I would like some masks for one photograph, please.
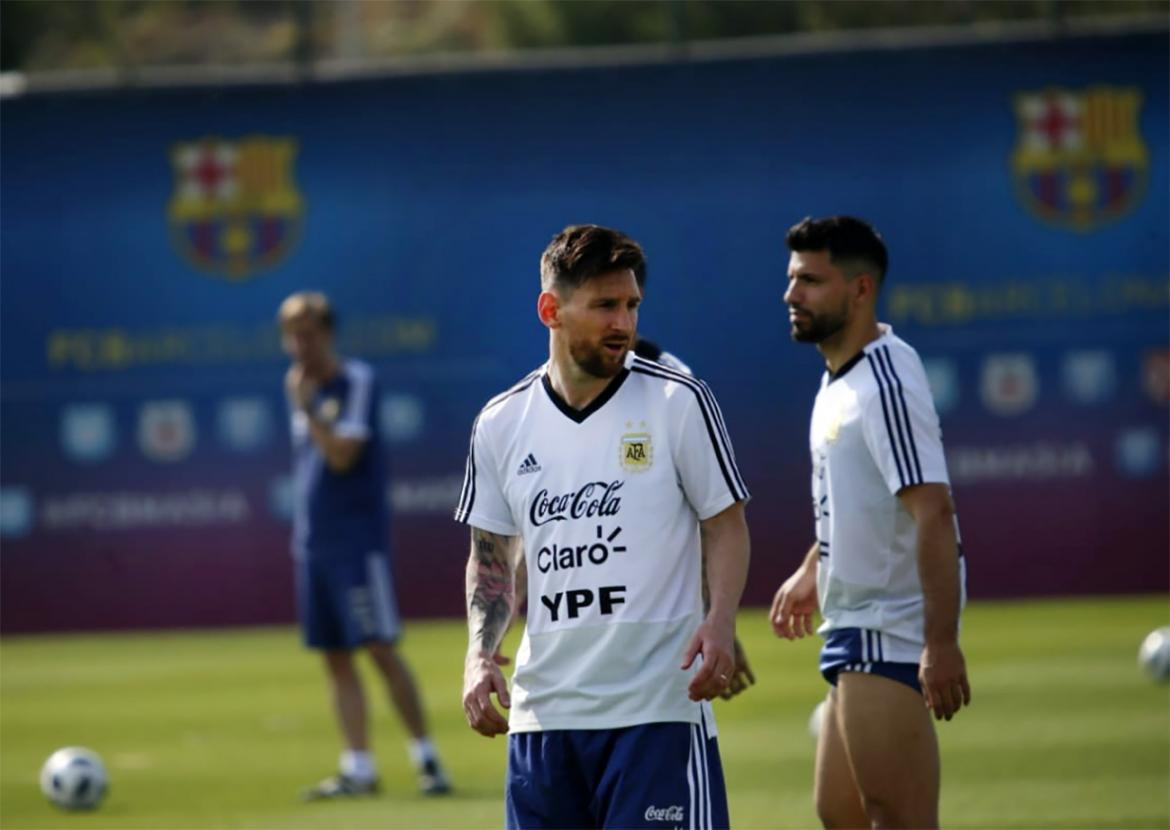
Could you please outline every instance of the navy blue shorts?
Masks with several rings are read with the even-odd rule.
[[[673,722],[646,724],[610,730],[560,730],[509,734],[506,791],[506,827],[512,830],[538,828],[729,828],[727,798],[716,738],[707,736],[706,725]]]
[[[364,557],[329,559],[322,558],[298,560],[296,566],[297,602],[304,640],[309,647],[333,650],[349,650],[371,641],[395,642],[400,634],[400,624],[391,579],[388,555],[374,552]]]
[[[867,629],[853,628],[845,628],[828,631],[820,657],[820,670],[823,676],[831,685],[836,686],[838,674],[842,672],[857,672],[879,675],[907,685],[920,695],[922,691],[918,678],[919,664],[915,662],[892,662],[883,660],[882,638],[879,632]]]

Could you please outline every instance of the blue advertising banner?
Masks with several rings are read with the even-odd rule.
[[[716,392],[753,499],[748,511],[754,554],[746,602],[764,604],[812,541],[807,424],[822,365],[814,349],[790,342],[784,305],[787,227],[805,217],[851,212],[876,224],[891,250],[882,317],[924,357],[941,415],[974,596],[1162,590],[1169,588],[1170,199],[1167,37],[1165,33],[623,67],[443,74],[318,84],[34,95],[4,101],[0,145],[1,324],[0,623],[4,632],[82,628],[234,624],[291,620],[294,594],[288,549],[289,449],[275,308],[293,290],[324,289],[340,311],[340,349],[374,364],[384,393],[377,405],[393,472],[387,484],[401,606],[407,615],[461,614],[467,536],[449,517],[458,497],[470,425],[482,403],[546,359],[548,338],[535,315],[540,251],[563,225],[589,221],[621,228],[645,245],[650,271],[640,330],[687,362]]]

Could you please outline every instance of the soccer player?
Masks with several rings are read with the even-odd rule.
[[[302,291],[287,298],[278,311],[283,346],[292,361],[285,378],[294,454],[294,524],[292,548],[296,566],[298,606],[306,644],[322,651],[345,747],[340,760],[340,771],[304,793],[307,799],[373,794],[379,788],[375,765],[368,743],[366,702],[353,657],[354,650],[363,646],[385,680],[393,704],[411,737],[409,750],[418,771],[419,788],[426,794],[444,794],[451,788],[428,734],[420,698],[409,668],[394,646],[402,632],[394,598],[386,533],[388,521],[382,452],[375,410],[376,384],[371,366],[356,360],[342,360],[333,349],[334,313],[325,295]]]
[[[914,350],[876,317],[875,302],[887,269],[887,248],[869,224],[848,216],[802,221],[788,231],[789,261],[786,300],[793,339],[816,344],[827,365],[813,409],[810,432],[816,539],[799,568],[778,589],[770,612],[776,636],[794,640],[811,633],[818,606],[823,616],[820,670],[831,686],[818,743],[815,777],[815,806],[825,827],[938,827],[939,750],[930,714],[948,720],[972,698],[959,641],[959,614],[964,601],[964,567],[937,418],[921,361]]]
[[[622,233],[594,225],[570,226],[553,238],[542,257],[538,317],[551,333],[549,361],[486,404],[473,424],[465,483],[455,517],[472,528],[467,574],[469,646],[465,664],[463,705],[470,727],[488,737],[508,733],[507,827],[726,827],[730,821],[709,701],[726,688],[733,670],[734,621],[750,554],[743,504],[748,498],[718,406],[705,383],[632,354],[641,292],[642,249]],[[515,561],[522,549],[527,563],[529,603],[511,693],[494,656],[513,609]],[[704,616],[700,594],[700,535],[707,554],[711,604]],[[491,698],[511,712],[506,720]]]

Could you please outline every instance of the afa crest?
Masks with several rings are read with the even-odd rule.
[[[841,425],[842,418],[840,413],[836,413],[829,422],[826,428],[824,438],[827,443],[835,442],[838,437]]]
[[[232,141],[210,137],[175,145],[170,152],[176,185],[167,210],[173,244],[184,257],[199,270],[236,280],[245,279],[284,260],[299,239],[303,228],[304,202],[296,188],[292,170],[297,147],[293,139],[261,136],[251,136]]]
[[[1018,94],[1014,103],[1020,133],[1010,161],[1019,197],[1028,209],[1048,224],[1079,231],[1087,231],[1119,219],[1133,209],[1145,194],[1150,156],[1139,132],[1138,119],[1142,96],[1138,88],[1098,86],[1079,91],[1055,88]]]
[[[651,467],[653,456],[653,449],[650,433],[627,433],[622,435],[619,445],[620,455],[620,462],[623,469],[633,472],[643,471]]]

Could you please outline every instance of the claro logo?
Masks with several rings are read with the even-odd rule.
[[[621,499],[618,493],[625,482],[618,480],[610,482],[597,481],[586,483],[575,492],[570,492],[560,495],[550,495],[546,489],[542,489],[534,496],[530,509],[530,521],[536,527],[555,521],[618,515],[621,505]]]

